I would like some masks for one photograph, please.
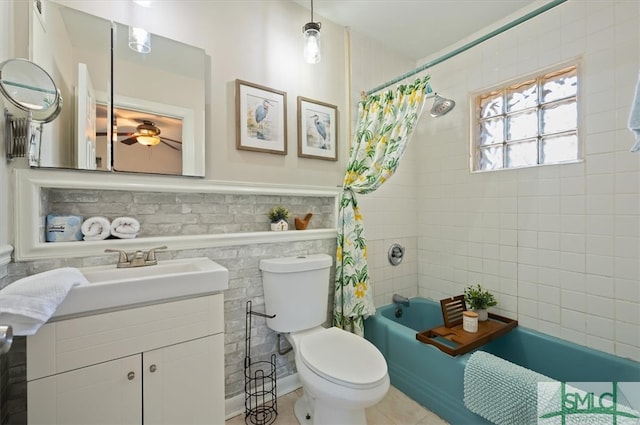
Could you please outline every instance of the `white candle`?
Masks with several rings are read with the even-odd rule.
[[[476,333],[478,330],[478,314],[474,312],[468,311],[463,311],[463,330],[470,333]]]

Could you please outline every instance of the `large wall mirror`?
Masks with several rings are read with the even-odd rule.
[[[40,167],[46,167],[195,176],[204,176],[205,116],[205,53],[202,49],[105,19],[53,2],[43,2],[44,9],[32,8],[30,39],[32,60],[50,73],[63,94],[64,106],[59,119],[46,127],[42,139]]]

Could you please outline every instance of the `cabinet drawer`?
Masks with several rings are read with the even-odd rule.
[[[44,324],[36,334],[27,338],[27,381],[32,380],[110,360],[123,357],[177,343],[223,332],[224,328],[223,312],[223,294],[217,294],[208,296],[100,314]]]

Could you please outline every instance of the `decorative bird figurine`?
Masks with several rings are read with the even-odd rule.
[[[326,141],[327,133],[326,128],[323,122],[319,121],[319,117],[318,115],[314,115],[310,118],[313,118],[316,129],[322,140],[321,147],[323,149],[329,149],[326,145]]]
[[[264,121],[269,111],[271,104],[268,99],[264,99],[262,104],[256,108],[255,113],[255,120],[259,127],[257,134],[257,139],[265,139],[264,134]]]
[[[311,213],[307,213],[303,220],[297,217],[294,218],[294,221],[296,230],[305,230],[307,227],[313,214]]]

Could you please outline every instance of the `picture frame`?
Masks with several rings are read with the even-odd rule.
[[[338,139],[337,134],[338,125],[337,106],[300,96],[297,98],[298,126],[298,157],[311,158],[333,161],[338,161],[337,150]]]
[[[283,155],[287,155],[287,133],[286,92],[237,79],[235,83],[236,89],[236,149],[245,150]]]

